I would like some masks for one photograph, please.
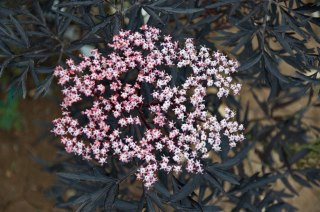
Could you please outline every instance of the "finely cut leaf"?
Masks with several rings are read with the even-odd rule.
[[[112,183],[116,182],[113,178],[107,177],[94,176],[90,175],[82,174],[62,173],[57,173],[58,176],[69,179],[78,180],[91,181],[95,182]]]
[[[170,201],[172,202],[176,202],[181,200],[185,198],[191,194],[200,184],[200,177],[197,175],[193,177],[176,193],[171,196]]]
[[[18,32],[27,48],[31,47],[30,46],[29,40],[27,35],[25,31],[19,22],[11,15],[10,18],[11,20],[15,26]]]

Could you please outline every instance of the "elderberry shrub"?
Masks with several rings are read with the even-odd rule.
[[[99,70],[91,71],[87,65],[83,72],[66,73],[58,80],[63,88],[62,120],[68,117],[79,121],[74,128],[66,119],[62,124],[55,120],[54,131],[66,145],[59,155],[69,151],[94,160],[87,160],[67,154],[57,162],[49,162],[46,167],[51,172],[59,172],[60,180],[53,188],[51,193],[61,207],[80,206],[78,210],[89,211],[98,208],[103,210],[134,211],[148,210],[207,211],[221,210],[222,202],[227,201],[233,210],[262,211],[295,210],[292,206],[286,203],[286,198],[299,194],[291,182],[307,187],[319,184],[319,169],[313,166],[298,166],[297,162],[306,159],[313,150],[309,143],[319,139],[319,127],[308,119],[308,111],[319,108],[318,74],[319,70],[319,3],[305,0],[202,0],[179,1],[175,0],[123,0],[119,1],[93,0],[52,0],[16,1],[2,0],[0,4],[0,75],[11,78],[10,93],[21,93],[23,97],[32,96],[37,97],[47,93],[52,94],[56,85],[53,74],[60,78],[59,73],[80,66],[83,61],[94,62],[94,57],[110,59],[112,52],[122,58],[126,58],[119,46],[108,46],[115,38],[121,40],[120,32],[139,32],[140,27],[146,24],[172,36],[171,41],[177,58],[171,58],[173,65],[168,65],[167,60],[156,66],[158,70],[155,77],[143,75],[138,79],[139,67],[144,65],[132,60],[133,71],[125,71],[109,81],[106,75],[102,81],[91,79],[92,73],[102,74]],[[216,45],[221,47],[239,61],[240,66],[233,62],[226,67],[237,69],[227,74],[222,71],[220,80],[214,72],[208,74],[206,79],[201,78],[202,71],[192,67],[191,60],[183,57],[192,55],[187,50],[193,42],[197,53],[206,54],[206,48],[217,50]],[[171,141],[190,135],[182,141],[188,145],[177,148],[178,143],[169,148],[168,140],[158,142],[150,141],[147,137],[165,137],[166,133],[178,132]],[[119,135],[118,147],[113,147],[110,137],[117,127],[126,130]],[[206,133],[199,135],[199,147],[193,144],[191,138],[197,126]],[[136,104],[128,113],[121,103],[130,101],[131,96],[137,96]],[[255,167],[257,172],[248,170],[252,154],[262,167]],[[150,51],[137,46],[131,51],[147,52],[140,56],[145,60]],[[243,86],[242,95],[233,95],[241,88],[236,84],[232,89],[233,80],[240,81]],[[101,107],[105,98],[113,109],[107,113]],[[229,148],[242,139],[242,125],[236,123],[242,123],[245,127],[245,141],[238,143],[236,148]],[[77,192],[67,200],[63,198],[69,187]],[[121,107],[114,105],[109,96],[127,93],[116,98]],[[192,124],[185,122],[194,111],[198,116]],[[147,152],[132,148],[133,144],[140,148],[150,146],[155,149]],[[66,78],[68,74],[71,79],[78,77],[81,85],[74,91],[77,82]],[[114,117],[115,106],[123,113],[123,117]],[[146,180],[140,171],[154,174]],[[275,182],[282,184],[285,190],[274,188]],[[218,126],[222,128],[213,134],[210,128]],[[160,44],[162,39],[152,48],[165,49]],[[164,55],[175,56],[170,52],[160,52],[159,56]],[[118,77],[121,84],[109,84]],[[243,101],[248,95],[254,97],[249,102]],[[86,49],[97,49],[89,56]],[[216,151],[211,151],[208,158],[202,157],[211,149]],[[190,88],[183,88],[184,82],[189,82]],[[124,40],[124,45],[131,40],[127,35]],[[237,136],[231,129],[236,128],[240,131]],[[152,171],[142,169],[152,164]],[[268,91],[268,96],[262,95],[261,90]],[[96,108],[102,110],[102,114],[98,116]],[[122,152],[136,153],[132,157]],[[179,50],[185,50],[185,54],[178,55]],[[95,122],[104,118],[105,124]],[[98,68],[105,66],[98,60]],[[216,57],[209,52],[212,62]],[[221,66],[226,68],[222,62],[213,67]],[[182,156],[178,151],[190,153]],[[89,84],[82,87],[85,83],[85,75]],[[227,105],[233,110],[224,111]],[[191,157],[193,166],[187,164]],[[118,67],[124,67],[121,59]],[[145,144],[137,143],[145,138]],[[131,144],[127,151],[126,142]],[[262,113],[256,113],[258,106]],[[175,46],[175,41],[183,47]],[[154,55],[153,60],[161,59]],[[135,178],[140,177],[143,183]],[[179,103],[174,102],[177,97]]]

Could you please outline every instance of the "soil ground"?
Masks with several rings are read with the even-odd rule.
[[[19,130],[14,130],[8,131],[0,130],[0,206],[0,211],[9,212],[62,211],[59,209],[54,209],[54,201],[44,195],[46,191],[54,181],[54,176],[42,170],[41,166],[33,159],[34,156],[49,160],[54,158],[56,149],[53,144],[45,140],[36,141],[46,129],[45,121],[49,121],[57,116],[57,106],[47,99],[34,100],[21,100],[20,105],[20,118],[21,126]]]

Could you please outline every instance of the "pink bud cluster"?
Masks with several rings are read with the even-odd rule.
[[[221,137],[226,135],[232,147],[244,139],[242,125],[233,120],[235,113],[226,107],[224,117],[220,120],[206,110],[204,100],[208,87],[217,87],[217,97],[222,98],[231,94],[235,95],[239,93],[241,85],[233,82],[231,74],[235,72],[238,66],[236,61],[227,59],[225,55],[219,52],[210,53],[209,49],[203,47],[196,49],[192,39],[186,39],[185,43],[182,48],[168,36],[160,36],[160,30],[147,26],[143,26],[140,32],[122,31],[113,37],[113,41],[109,46],[113,49],[112,53],[105,57],[96,50],[92,51],[92,57],[81,56],[82,60],[78,65],[71,58],[67,62],[68,68],[56,67],[54,74],[59,80],[59,84],[63,87],[62,117],[53,121],[54,127],[53,132],[61,138],[67,152],[82,156],[89,160],[94,158],[102,165],[107,162],[108,157],[116,157],[122,162],[126,163],[138,159],[142,164],[137,171],[136,176],[143,181],[146,187],[150,187],[157,179],[157,170],[180,173],[183,168],[190,173],[200,173],[204,170],[200,159],[208,157],[209,150],[220,151]],[[71,113],[71,108],[80,105],[84,108],[81,112],[82,117],[76,117]],[[171,71],[184,72],[185,79],[173,79]],[[150,96],[144,93],[143,85],[147,85],[151,88]],[[129,73],[137,78],[131,80],[125,79]],[[80,118],[85,122],[80,124]]]

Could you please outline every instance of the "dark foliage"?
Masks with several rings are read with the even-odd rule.
[[[260,211],[264,209],[268,211],[294,211],[293,207],[286,203],[285,199],[297,194],[290,182],[289,177],[302,186],[310,187],[319,184],[320,170],[312,167],[297,167],[297,162],[310,154],[310,149],[302,147],[315,137],[319,137],[320,128],[311,124],[304,117],[309,108],[318,106],[319,66],[320,38],[316,31],[320,26],[319,10],[320,4],[298,0],[191,0],[187,1],[165,0],[57,0],[30,0],[16,2],[0,1],[0,76],[5,75],[12,78],[9,88],[26,98],[28,89],[36,89],[36,97],[46,93],[52,86],[52,73],[55,66],[64,63],[65,59],[70,57],[76,60],[83,47],[89,45],[95,47],[107,54],[106,44],[121,28],[135,30],[145,23],[157,27],[181,40],[187,37],[194,37],[197,43],[214,49],[216,45],[230,47],[230,51],[240,62],[241,66],[237,78],[250,88],[249,92],[265,115],[261,118],[254,119],[249,116],[252,104],[243,105],[239,99],[229,98],[226,103],[239,110],[239,122],[243,122],[246,127],[246,140],[238,151],[228,151],[226,146],[218,156],[221,162],[206,161],[205,174],[193,176],[184,173],[177,177],[160,172],[158,182],[152,190],[146,190],[134,178],[133,173],[135,165],[125,166],[116,161],[111,161],[108,167],[102,168],[96,165],[65,156],[56,163],[44,164],[48,171],[57,172],[61,180],[52,190],[51,194],[55,196],[59,206],[64,207],[79,206],[78,211],[91,211],[97,208],[108,211],[140,211],[144,208],[151,211],[174,209],[178,211],[221,211],[224,200],[233,203],[233,211]],[[260,173],[250,173],[245,166],[249,151],[255,153],[261,161]],[[306,98],[305,103],[301,109],[292,113],[278,113],[283,108],[293,105]],[[211,112],[218,113],[219,102],[212,96],[208,95],[206,104]],[[66,201],[62,198],[65,191],[70,188],[76,189],[76,195]],[[287,187],[285,191],[274,190],[270,185],[279,180]],[[267,89],[269,97],[263,101],[258,92],[262,89]],[[302,146],[298,151],[291,150],[293,145]],[[287,64],[286,69],[280,68],[279,63]],[[136,189],[134,197],[131,188]],[[315,44],[310,47],[310,40]]]

